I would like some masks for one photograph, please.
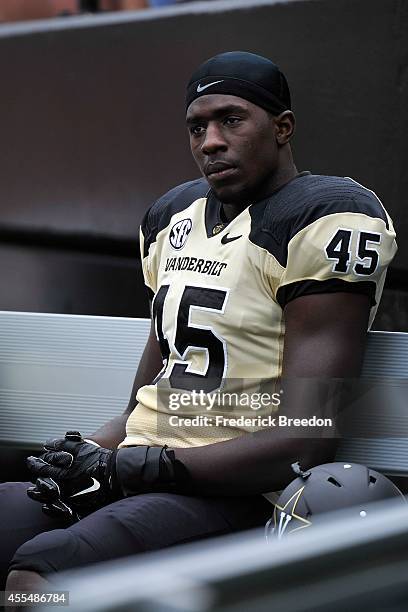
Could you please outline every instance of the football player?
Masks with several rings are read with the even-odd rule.
[[[35,484],[26,496],[27,484],[1,485],[0,526],[14,526],[2,539],[2,571],[11,561],[7,589],[18,590],[46,584],[47,577],[57,571],[218,534],[265,524],[271,506],[263,495],[281,489],[291,480],[291,464],[298,459],[305,469],[333,459],[335,438],[307,428],[308,420],[323,414],[331,380],[359,376],[366,334],[376,312],[388,266],[396,251],[395,235],[391,219],[374,193],[350,178],[320,176],[295,168],[290,142],[296,126],[288,86],[282,71],[269,59],[246,52],[228,52],[209,59],[195,71],[187,87],[186,119],[192,153],[203,177],[175,187],[149,208],[142,223],[140,240],[144,279],[152,299],[152,328],[136,377],[128,409],[85,441],[78,431],[47,442],[42,457],[28,459]],[[278,393],[279,410],[292,419],[293,428],[279,427],[273,400]],[[270,401],[261,413],[270,420],[256,419],[254,399],[267,395]],[[241,400],[245,396],[250,403],[243,407]],[[233,402],[224,406],[224,396]]]

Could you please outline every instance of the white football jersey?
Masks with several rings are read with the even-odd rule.
[[[228,224],[222,218],[222,207],[203,178],[177,187],[157,201],[147,213],[142,224],[140,241],[144,278],[153,300],[152,312],[163,358],[163,370],[153,384],[142,387],[137,394],[137,403],[127,422],[127,435],[121,446],[141,444],[181,447],[197,446],[230,439],[266,425],[228,419],[214,420],[216,416],[256,412],[258,408],[240,403],[243,395],[254,397],[266,384],[270,395],[279,391],[285,330],[284,307],[291,300],[306,294],[345,291],[367,294],[371,301],[370,326],[373,320],[380,298],[387,268],[396,251],[395,234],[391,219],[374,193],[348,178],[318,176],[304,172],[263,200],[251,204]],[[230,394],[228,405],[213,400],[217,393]],[[181,417],[192,419],[200,415],[194,424],[179,425]],[[177,404],[176,398],[183,393],[185,400],[184,405]],[[188,401],[189,396],[200,400],[198,405]],[[276,404],[271,400],[271,414]]]

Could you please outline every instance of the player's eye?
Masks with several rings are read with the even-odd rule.
[[[189,128],[189,133],[194,136],[198,136],[202,135],[205,130],[204,126],[200,125],[191,125]]]
[[[227,125],[235,125],[241,122],[241,118],[236,116],[229,116],[224,119],[224,123]]]

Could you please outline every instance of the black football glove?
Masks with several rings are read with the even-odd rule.
[[[65,511],[64,506],[82,515],[89,513],[121,497],[115,486],[115,451],[99,447],[96,443],[84,440],[79,432],[69,431],[65,437],[47,441],[44,447],[47,452],[38,457],[28,457],[27,465],[36,481],[36,486],[27,491],[28,495],[33,499],[40,501],[48,506],[43,511],[60,515]],[[59,502],[63,502],[61,508]]]
[[[27,464],[37,484],[27,491],[30,498],[41,502],[45,513],[54,516],[67,516],[70,511],[75,519],[80,518],[120,498],[156,491],[184,491],[186,476],[183,466],[175,460],[174,451],[168,450],[166,446],[160,447],[138,446],[128,447],[114,451],[99,447],[96,443],[85,441],[79,432],[69,431],[64,438],[47,441],[44,447],[47,452],[39,457],[28,457]]]
[[[28,488],[27,494],[30,498],[43,504],[42,509],[45,514],[54,518],[60,518],[72,523],[81,518],[81,515],[75,510],[62,501],[60,488],[56,482],[51,478],[46,477],[44,478],[37,478],[35,482],[35,486]]]

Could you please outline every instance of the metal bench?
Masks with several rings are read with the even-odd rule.
[[[150,322],[146,319],[72,315],[44,314],[0,311],[0,446],[22,450],[39,448],[44,440],[70,429],[78,429],[87,436],[110,418],[122,412],[128,401],[135,372],[149,332]],[[338,451],[338,459],[362,463],[391,475],[408,476],[408,412],[407,408],[408,352],[408,333],[384,332],[369,332],[362,377],[370,382],[370,394],[377,396],[376,407],[368,413],[357,414],[359,432],[370,429],[370,436],[343,440]],[[378,394],[383,395],[382,400],[378,401]]]

